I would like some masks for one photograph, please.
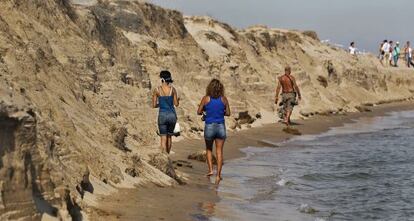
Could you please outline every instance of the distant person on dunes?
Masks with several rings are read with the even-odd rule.
[[[388,60],[389,66],[393,66],[392,61],[393,63],[393,50],[394,48],[393,41],[390,41],[389,44],[389,49],[387,53],[388,53]]]
[[[197,112],[199,115],[203,115],[202,119],[205,121],[204,137],[206,146],[208,171],[207,177],[213,176],[213,160],[212,156],[213,144],[215,143],[216,148],[217,166],[217,171],[215,183],[219,184],[222,179],[221,175],[223,162],[223,147],[227,136],[226,135],[225,116],[230,116],[230,108],[229,103],[227,99],[224,94],[225,90],[223,85],[218,79],[214,79],[208,84],[206,91],[206,95],[202,99],[199,105]]]
[[[389,55],[390,45],[387,40],[384,40],[384,42],[382,46],[381,53],[382,55],[381,60],[380,60],[383,65],[387,66],[389,61]],[[385,59],[385,63],[383,62]]]
[[[169,71],[161,71],[160,74],[161,86],[157,87],[153,92],[152,99],[152,104],[153,108],[159,108],[158,123],[159,134],[161,138],[161,145],[162,151],[167,151],[165,152],[170,153],[172,146],[172,137],[174,134],[174,129],[177,121],[177,117],[175,109],[179,104],[179,100],[176,89],[172,86],[173,80]]]
[[[414,65],[412,61],[412,49],[410,45],[410,41],[407,41],[405,47],[404,46],[404,51],[407,67],[413,66],[414,68]]]
[[[382,64],[383,64],[384,54],[385,54],[383,49],[383,45],[387,42],[387,40],[383,40],[385,41],[381,42],[379,49],[379,55],[378,57],[381,63]]]
[[[394,48],[393,47],[392,57],[393,55],[394,66],[397,67],[398,67],[398,62],[400,54],[400,47],[399,42],[396,42],[396,44]]]
[[[278,78],[278,84],[276,90],[275,104],[278,105],[280,90],[282,90],[282,102],[284,114],[284,122],[288,127],[290,124],[290,119],[293,109],[294,106],[298,104],[301,99],[301,94],[298,86],[297,86],[295,78],[291,75],[291,69],[288,65],[286,68],[285,66],[285,74],[279,77]]]
[[[356,55],[356,50],[357,50],[355,46],[355,42],[351,42],[349,47],[348,52],[352,55]]]

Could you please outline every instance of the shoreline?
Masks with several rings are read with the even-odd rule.
[[[177,170],[180,175],[184,174],[187,184],[182,186],[178,185],[170,187],[161,187],[153,185],[139,187],[132,189],[120,189],[117,193],[102,197],[97,208],[93,208],[98,215],[96,220],[103,217],[108,220],[207,220],[209,216],[214,214],[215,203],[220,200],[218,193],[214,184],[214,175],[211,179],[211,183],[204,175],[206,172],[206,167],[205,163],[187,159],[187,155],[205,149],[203,139],[185,139],[173,144],[173,149],[176,153],[170,156],[173,161],[184,161],[183,166],[176,166]],[[283,131],[286,126],[279,124],[269,124],[240,131],[230,133],[224,147],[224,162],[234,159],[246,156],[240,149],[249,146],[257,146],[255,147],[267,146],[287,140],[297,135],[289,134]],[[331,128],[344,125],[360,118],[383,116],[391,112],[397,111],[414,110],[414,103],[410,101],[405,102],[397,102],[370,107],[371,112],[366,112],[348,113],[340,115],[317,116],[304,120],[297,120],[293,126],[296,129],[303,135],[308,135],[319,134],[327,131]],[[223,173],[225,182],[225,172],[226,168],[224,164]],[[190,164],[192,168],[184,166]]]

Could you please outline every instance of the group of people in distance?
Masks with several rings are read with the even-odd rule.
[[[202,116],[201,119],[205,122],[204,135],[206,150],[208,171],[206,176],[210,177],[214,174],[213,167],[213,158],[212,153],[214,143],[216,148],[217,169],[215,183],[219,184],[222,179],[223,153],[224,144],[227,137],[226,133],[225,116],[230,116],[231,114],[229,102],[225,95],[225,89],[223,84],[217,79],[212,79],[206,89],[205,95],[201,100],[197,110],[197,114]],[[161,85],[155,88],[152,95],[152,106],[159,109],[158,120],[158,130],[160,137],[162,150],[169,154],[172,146],[172,138],[175,134],[174,129],[177,123],[177,116],[175,108],[179,106],[180,99],[176,89],[172,86],[173,80],[170,71],[160,71],[160,77]],[[283,108],[285,112],[283,121],[286,125],[290,125],[290,117],[294,107],[301,99],[301,95],[295,79],[291,74],[291,68],[286,66],[284,75],[278,77],[278,82],[276,90],[276,94],[275,103]],[[283,100],[278,104],[280,94]]]
[[[401,51],[399,42],[397,42],[396,41],[395,46],[393,41],[384,40],[380,45],[379,50],[379,57],[381,64],[385,65],[386,66],[391,66],[398,67],[398,62]]]
[[[400,44],[398,41],[394,43],[393,41],[384,40],[380,45],[379,48],[379,53],[378,57],[382,65],[387,66],[398,67],[398,62],[401,55],[401,51]],[[414,64],[412,60],[412,49],[409,41],[408,40],[403,48],[403,50],[404,58],[406,62],[407,67],[414,67]],[[351,42],[348,51],[350,54],[355,55],[357,54],[357,49],[355,46],[355,42]]]
[[[379,50],[379,58],[382,65],[389,66],[398,67],[398,63],[401,53],[400,43],[397,41],[395,44],[395,46],[393,41],[384,40],[380,45]],[[407,67],[409,67],[414,66],[412,59],[412,49],[410,43],[410,41],[407,41],[403,48],[404,57],[406,62]]]

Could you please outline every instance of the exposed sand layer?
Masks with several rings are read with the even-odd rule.
[[[49,219],[76,220],[92,218],[101,196],[116,193],[117,189],[152,186],[176,186],[186,180],[187,174],[174,170],[174,165],[167,155],[160,152],[156,132],[157,110],[150,108],[150,93],[159,83],[158,72],[167,68],[172,72],[182,103],[177,110],[184,138],[198,138],[202,135],[203,123],[195,111],[209,81],[215,76],[224,82],[234,115],[227,120],[228,129],[234,132],[276,121],[273,99],[276,76],[282,72],[285,65],[291,66],[303,92],[303,101],[294,113],[295,119],[337,113],[365,111],[375,104],[411,99],[414,91],[413,70],[405,68],[383,68],[373,55],[354,57],[342,50],[320,43],[316,33],[273,29],[261,26],[238,30],[207,17],[184,17],[180,12],[169,10],[140,1],[103,1],[81,0],[72,2],[65,0],[3,0],[0,4],[0,142],[0,219],[39,219],[44,216]]]

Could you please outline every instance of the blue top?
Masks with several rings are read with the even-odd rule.
[[[158,97],[159,107],[159,112],[171,112],[175,113],[174,100],[172,93],[173,89],[173,87],[171,87],[171,90],[169,95],[167,96],[162,96],[159,89],[158,89],[160,96]]]
[[[225,121],[224,117],[225,113],[225,105],[222,100],[221,97],[217,98],[214,98],[210,97],[210,101],[204,107],[205,113],[206,111],[205,122],[206,124],[217,123],[223,124]]]

